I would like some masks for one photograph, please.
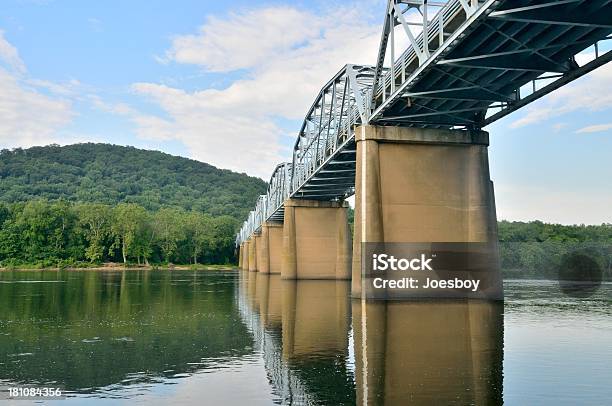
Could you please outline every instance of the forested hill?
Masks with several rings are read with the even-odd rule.
[[[134,202],[150,210],[156,210],[163,206],[168,206],[204,212],[213,216],[228,215],[240,220],[246,218],[259,195],[265,193],[267,184],[261,179],[217,168],[208,164],[159,152],[106,144],[85,143],[66,146],[53,145],[26,149],[4,150],[0,151],[0,201],[15,202],[36,199],[59,200],[103,203],[112,205],[122,202]]]

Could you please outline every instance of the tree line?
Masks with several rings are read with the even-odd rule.
[[[74,203],[66,201],[31,200],[27,202],[0,203],[0,266],[22,266],[55,267],[116,262],[139,264],[165,264],[169,263],[186,264],[227,264],[235,262],[234,243],[238,220],[226,215],[216,217],[200,212],[171,207],[163,207],[153,212],[135,203],[122,203],[115,205],[96,203]]]
[[[120,203],[115,205],[61,200],[51,201],[38,199],[25,202],[0,203],[0,267],[34,266],[39,267],[73,266],[111,262],[138,264],[224,264],[235,263],[235,233],[239,226],[239,220],[230,216],[214,216],[196,211],[173,207],[162,207],[156,210],[148,210],[137,203]],[[570,225],[549,224],[538,221],[528,222],[516,222],[500,221],[499,226],[500,251],[504,277],[538,277],[555,278],[557,272],[568,256],[579,252],[586,253],[596,261],[608,277],[612,277],[612,225]]]
[[[501,221],[498,225],[502,274],[504,278],[535,278],[556,279],[569,267],[574,267],[576,272],[588,271],[592,268],[601,274],[602,280],[612,280],[612,224],[590,225],[565,225],[544,223],[540,221],[524,222],[517,222]]]

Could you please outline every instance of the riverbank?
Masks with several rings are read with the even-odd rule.
[[[235,269],[238,267],[231,265],[217,265],[219,264],[207,265],[202,264],[196,265],[191,264],[185,265],[139,265],[129,264],[109,263],[109,264],[85,266],[47,267],[26,266],[4,267],[0,267],[0,271],[57,271],[61,270],[72,271],[86,270],[91,271],[99,271],[148,270],[171,271],[186,271],[190,270],[199,271],[230,271]]]

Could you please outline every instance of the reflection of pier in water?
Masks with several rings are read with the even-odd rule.
[[[341,281],[285,281],[277,277],[252,272],[241,274],[238,298],[240,313],[255,339],[256,350],[261,351],[271,386],[284,403],[309,404],[502,404],[503,324],[503,303],[472,300],[363,302],[349,299],[349,284]]]
[[[279,277],[246,272],[239,283],[238,307],[248,329],[253,333],[256,351],[261,351],[269,380],[274,392],[282,399],[283,404],[355,404],[354,378],[351,366],[347,364],[350,315],[349,284],[343,281],[281,281]]]
[[[503,303],[470,300],[454,301],[447,300],[442,302],[435,301],[419,302],[401,301],[353,302],[353,321],[358,404],[413,405],[454,404],[502,405],[503,319]]]

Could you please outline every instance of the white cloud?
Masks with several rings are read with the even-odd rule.
[[[92,106],[100,110],[110,113],[118,115],[133,115],[138,113],[127,104],[122,102],[116,103],[110,103],[103,100],[99,95],[95,94],[88,94],[87,97]]]
[[[208,71],[227,72],[243,68],[246,72],[224,89],[208,89],[192,92],[155,83],[137,83],[133,85],[134,91],[150,99],[163,109],[167,117],[154,119],[148,116],[137,116],[133,119],[139,126],[139,135],[144,138],[163,139],[178,139],[188,146],[193,157],[221,167],[252,173],[267,179],[277,163],[291,159],[291,152],[281,147],[281,138],[287,135],[277,123],[276,119],[301,120],[323,85],[346,63],[371,64],[375,61],[380,35],[380,23],[369,24],[369,10],[353,6],[340,8],[317,15],[292,7],[270,7],[231,14],[224,18],[210,17],[196,34],[176,37],[166,56],[167,61],[195,64]],[[292,139],[297,136],[297,132],[289,135]]]
[[[52,98],[21,85],[17,78],[5,70],[0,68],[0,145],[6,147],[40,145],[56,142],[55,132],[70,122],[73,116],[70,101]]]
[[[577,130],[576,133],[589,133],[602,132],[610,130],[612,130],[612,123],[606,123],[608,124],[603,124],[588,126]]]
[[[215,98],[208,98],[207,91],[191,93],[161,85],[141,83],[133,86],[136,92],[150,97],[162,106],[171,118],[166,120],[156,116],[137,114],[133,115],[133,121],[139,126],[138,135],[143,139],[164,140],[178,139],[188,147],[195,158],[221,167],[253,173],[266,178],[270,171],[270,163],[280,162],[281,156],[280,147],[276,137],[282,132],[270,119],[258,121],[257,115],[246,114],[233,110],[227,110],[222,106],[215,106]]]
[[[4,31],[0,30],[0,60],[7,64],[9,67],[19,73],[25,73],[26,69],[25,65],[18,53],[17,49],[4,38]]]
[[[559,122],[561,123],[555,123],[553,126],[553,130],[556,132],[558,132],[567,127],[568,123],[564,122]]]
[[[133,121],[138,125],[137,134],[142,138],[159,141],[165,141],[173,139],[176,135],[174,125],[173,123],[155,116],[138,114],[133,116]]]
[[[76,98],[81,94],[83,90],[83,86],[78,80],[74,79],[61,83],[54,82],[46,80],[38,79],[26,79],[24,82],[36,88],[40,89],[44,89],[53,94],[58,96]]]
[[[317,37],[321,28],[322,21],[309,13],[303,12],[291,7],[269,7],[244,13],[232,13],[227,18],[209,17],[197,34],[180,36],[174,39],[172,49],[166,54],[167,58],[182,63],[196,64],[204,67],[209,71],[226,72],[238,69],[251,68],[265,62],[270,58],[289,50],[303,42]]]
[[[598,68],[584,77],[575,82],[556,90],[531,106],[525,109],[525,113],[522,117],[510,124],[510,128],[517,128],[533,124],[569,113],[579,111],[595,112],[604,110],[612,107],[612,72],[612,65],[607,64]],[[579,59],[584,61],[588,61],[590,57],[582,55]]]
[[[62,137],[57,136],[57,132],[70,122],[74,114],[69,100],[62,96],[70,96],[75,94],[73,88],[79,86],[78,81],[70,81],[64,84],[60,84],[26,77],[26,66],[19,56],[18,50],[4,38],[2,30],[0,33],[0,61],[4,63],[8,69],[0,67],[0,147],[25,147],[35,145],[41,145],[61,141]],[[38,90],[43,88],[54,96],[46,95]]]

